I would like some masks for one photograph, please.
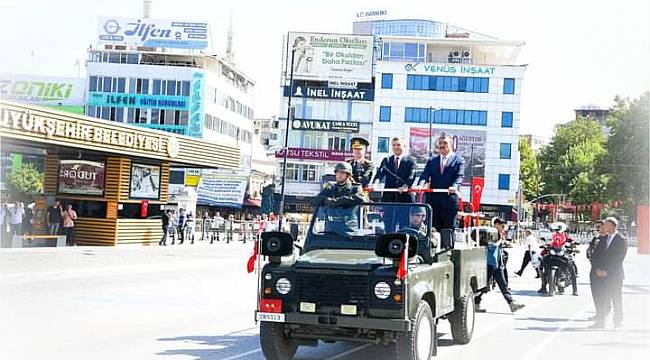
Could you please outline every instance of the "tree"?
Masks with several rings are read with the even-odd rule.
[[[539,170],[539,164],[537,156],[533,151],[528,142],[525,138],[520,138],[519,141],[520,165],[520,179],[522,183],[522,186],[525,199],[531,200],[539,196],[543,190],[541,186],[541,178]]]
[[[608,176],[598,172],[599,165],[607,154],[607,150],[605,146],[605,138],[601,126],[593,119],[579,118],[568,123],[556,125],[554,136],[549,144],[541,150],[540,157],[541,177],[545,184],[545,192],[566,194],[572,200],[577,203],[588,203],[600,200],[604,197],[604,190],[608,181]]]
[[[8,178],[8,185],[12,193],[16,194],[26,194],[41,193],[43,190],[43,174],[37,170],[33,164],[25,164],[20,167],[12,170],[10,175]]]
[[[622,200],[629,210],[633,209],[637,204],[649,204],[649,146],[648,142],[649,126],[649,108],[650,92],[646,92],[637,99],[631,101],[617,97],[613,108],[608,119],[608,126],[611,132],[606,145],[608,154],[601,165],[601,172],[609,174],[610,180],[607,187],[607,197],[611,200]]]

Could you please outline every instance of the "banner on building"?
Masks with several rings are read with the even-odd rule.
[[[322,120],[296,119],[291,122],[291,129],[294,130],[317,131],[351,133],[359,133],[359,122],[351,121]]]
[[[193,49],[206,49],[208,45],[208,22],[184,21],[164,19],[149,19],[114,17],[100,17],[98,21],[98,45],[127,45],[151,47]]]
[[[95,106],[123,107],[142,108],[150,108],[176,110],[189,110],[189,98],[185,96],[153,95],[145,94],[131,94],[121,93],[99,92],[88,92],[88,105]]]
[[[435,143],[437,138],[445,134],[451,136],[453,140],[453,151],[464,158],[465,162],[465,178],[462,185],[469,186],[471,181],[471,177],[484,177],[486,132],[477,130],[467,130],[440,128],[434,128],[431,136],[428,128],[410,128],[410,146],[411,156],[415,159],[418,164],[425,164],[428,159],[430,137],[433,137],[432,143],[434,154],[436,153]]]
[[[352,152],[350,151],[325,150],[321,149],[295,148],[290,148],[287,157],[290,159],[315,160],[326,161],[344,161],[352,157]],[[279,150],[275,152],[275,158],[284,158],[284,150]]]
[[[131,169],[130,188],[129,198],[134,199],[146,199],[157,200],[160,195],[160,174],[161,170],[159,165],[152,165],[132,163]]]
[[[61,160],[59,168],[58,185],[58,194],[79,194],[95,196],[102,196],[104,192],[105,166],[103,162],[88,161],[80,160]]]
[[[305,98],[326,99],[344,100],[365,101],[374,101],[374,89],[346,89],[327,87],[328,88],[303,86],[294,86],[292,96],[295,97]],[[284,85],[283,96],[288,97],[291,92],[291,87]]]
[[[203,170],[201,176],[197,189],[197,204],[202,205],[241,208],[248,183],[249,176],[249,172],[245,171],[217,170]]]
[[[191,90],[191,98],[190,103],[191,103],[189,119],[189,124],[188,135],[193,137],[202,138],[203,136],[203,130],[204,122],[203,118],[204,108],[204,102],[202,97],[205,92],[205,78],[203,73],[199,72],[195,72],[192,77]]]
[[[363,82],[371,82],[372,74],[373,44],[373,37],[356,35],[312,33],[290,32],[288,36],[288,45],[289,49],[295,49],[294,60],[294,79],[319,80],[325,81],[336,80],[343,80]],[[288,63],[290,63],[291,50],[289,52]]]
[[[25,103],[41,105],[52,105],[81,106],[85,105],[84,99],[85,87],[85,79],[77,78],[58,77],[14,74],[0,74],[0,99]]]

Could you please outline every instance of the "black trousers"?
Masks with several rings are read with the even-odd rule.
[[[508,304],[512,303],[513,299],[509,288],[505,278],[503,268],[495,267],[488,265],[487,272],[488,270],[487,279],[488,289],[490,288],[489,284],[494,280],[497,284],[504,298]],[[481,300],[483,294],[487,292],[486,290],[482,292],[475,297],[475,304],[480,305]]]
[[[456,226],[457,214],[457,210],[453,209],[437,209],[433,207],[432,221],[432,225],[438,232],[442,234],[444,230],[451,230],[451,238],[443,237],[440,239],[442,240],[441,244],[442,248],[454,248],[454,234]]]
[[[595,290],[594,296],[597,313],[597,321],[604,321],[605,318],[613,308],[613,320],[614,324],[618,324],[622,323],[623,319],[622,292],[622,279],[605,277],[601,278],[597,277],[594,270],[594,274],[590,277],[593,284],[592,286]]]
[[[66,245],[69,246],[74,246],[75,244],[75,234],[74,227],[64,227],[64,233],[66,236]]]
[[[531,261],[532,259],[531,252],[532,251],[529,250],[525,251],[521,267],[518,273],[521,274],[523,274],[523,272],[528,265]],[[539,269],[535,268],[534,268],[538,276],[540,275]]]

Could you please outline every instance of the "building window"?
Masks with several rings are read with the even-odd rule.
[[[509,143],[501,143],[500,146],[500,159],[511,159],[511,144]]]
[[[487,111],[479,110],[447,109],[438,109],[434,111],[430,108],[422,108],[406,107],[404,121],[411,123],[424,123],[428,124],[430,122],[437,124],[465,125],[482,126],[487,126]]]
[[[299,180],[299,165],[297,164],[291,163],[287,163],[286,166],[286,180],[290,180],[297,181]]]
[[[383,75],[382,73],[382,89],[392,89],[393,87],[393,74],[388,73],[384,73]]]
[[[510,188],[510,174],[499,174],[498,181],[498,189],[501,190],[509,190]]]
[[[98,78],[95,76],[90,76],[89,81],[89,91],[97,91],[97,82]]]
[[[302,167],[302,181],[309,182],[315,182],[316,180],[316,165],[311,165],[303,164]]]
[[[513,113],[511,112],[502,112],[502,116],[501,125],[502,128],[512,128],[513,126]]]
[[[513,78],[504,78],[503,89],[503,94],[514,94],[515,92],[515,79]]]
[[[331,150],[340,151],[344,151],[347,149],[346,144],[346,138],[342,137],[334,136],[336,137],[330,137],[328,140],[328,148]]]
[[[409,75],[407,75],[407,90],[443,91],[448,92],[488,93],[489,87],[489,78],[483,77],[470,77],[448,76]]]
[[[391,107],[389,106],[380,106],[380,112],[379,121],[382,122],[390,122],[391,118]]]
[[[377,150],[380,153],[388,153],[389,149],[389,137],[378,137]]]

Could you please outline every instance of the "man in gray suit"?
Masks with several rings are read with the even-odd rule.
[[[605,322],[605,318],[613,306],[613,320],[615,329],[621,329],[623,318],[622,293],[622,284],[624,276],[623,262],[627,252],[627,241],[617,230],[618,222],[616,218],[612,217],[608,217],[603,222],[602,228],[606,234],[599,242],[594,251],[592,257],[592,267],[590,278],[596,281],[594,285],[598,290],[596,292],[596,307],[597,313],[595,322],[590,328],[599,329],[604,328]]]

